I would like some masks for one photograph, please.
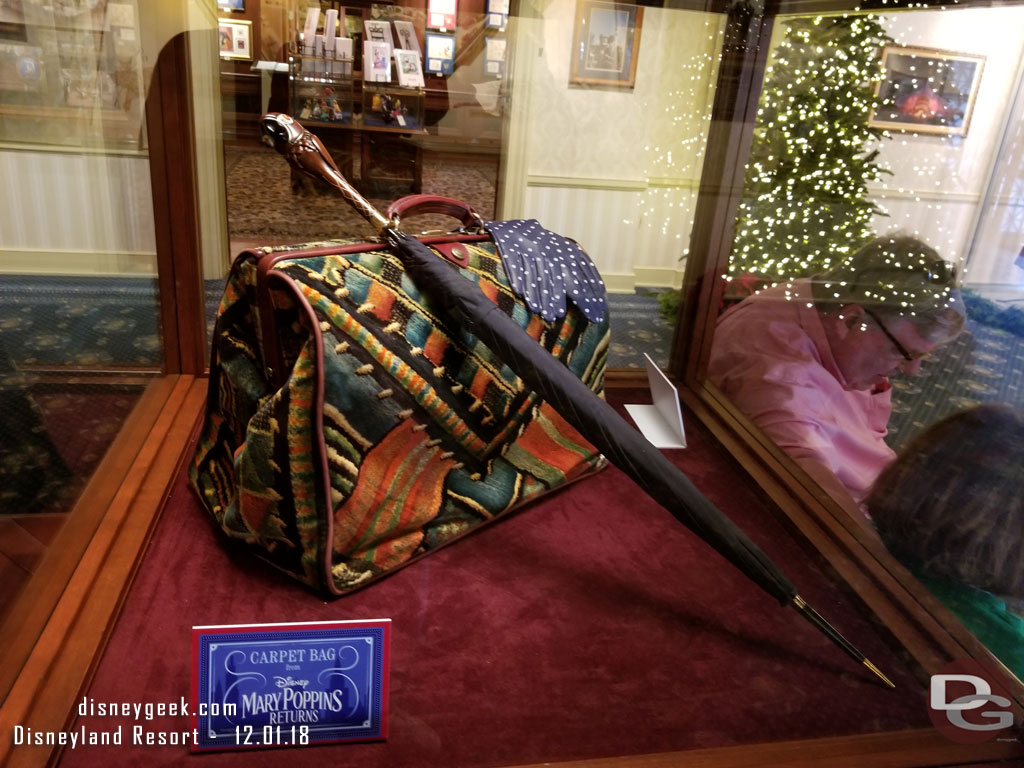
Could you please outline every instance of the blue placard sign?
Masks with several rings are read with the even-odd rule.
[[[193,627],[192,707],[196,736],[193,751],[293,746],[357,740],[386,739],[390,620],[385,620]]]

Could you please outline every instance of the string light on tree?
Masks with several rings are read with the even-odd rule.
[[[651,135],[652,141],[644,145],[645,165],[648,170],[645,189],[639,192],[633,214],[623,217],[622,223],[671,238],[679,243],[683,259],[689,250],[685,247],[692,222],[694,197],[688,181],[699,176],[706,147],[708,129],[711,119],[714,76],[719,64],[722,29],[707,19],[704,23],[705,42],[684,56],[677,48],[669,47],[664,50],[663,80],[653,99],[643,103],[641,113],[648,115],[658,108],[660,118],[649,122],[656,127]]]
[[[767,70],[737,224],[728,278],[751,272],[771,284],[827,270],[872,237],[871,219],[886,213],[868,197],[868,185],[888,173],[876,160],[879,150],[873,144],[888,134],[867,124],[875,101],[874,90],[883,73],[877,51],[889,40],[877,15],[847,15],[796,19],[792,21]]]

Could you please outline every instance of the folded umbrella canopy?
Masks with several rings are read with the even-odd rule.
[[[261,125],[265,139],[296,168],[334,187],[374,226],[394,250],[417,284],[426,288],[454,319],[473,333],[594,446],[660,504],[782,605],[791,605],[848,654],[892,687],[893,683],[798,595],[795,588],[781,571],[735,524],[711,503],[657,448],[508,317],[473,283],[461,277],[447,261],[436,256],[428,247],[397,229],[345,180],[319,140],[289,115],[266,114]]]

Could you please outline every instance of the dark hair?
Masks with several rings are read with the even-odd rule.
[[[827,274],[815,279],[815,301],[823,310],[852,303],[861,305],[882,316],[901,316],[913,322],[925,337],[937,341],[951,338],[962,330],[966,313],[958,291],[955,267],[944,260],[935,250],[919,239],[902,233],[894,232],[869,241]]]
[[[928,573],[949,578],[1003,595],[1024,596],[1024,415],[1007,405],[985,404],[957,413],[936,423],[912,440],[880,475],[866,501],[867,509],[885,542],[897,556],[907,558]]]

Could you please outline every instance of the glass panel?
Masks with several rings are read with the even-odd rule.
[[[546,227],[578,240],[597,264],[608,289],[612,327],[609,366],[642,369],[646,352],[663,368],[667,365],[706,143],[725,23],[723,16],[676,9],[646,7],[642,9],[634,86],[602,82],[565,48],[582,27],[580,15],[596,11],[585,3],[562,2],[535,6],[524,4],[524,15],[514,26],[516,76],[510,90],[509,142],[505,149],[505,184],[501,191],[501,218],[538,218]]]
[[[334,193],[292,172],[278,155],[256,142],[255,127],[262,110],[288,111],[323,141],[341,169],[381,209],[400,196],[414,192],[457,198],[470,204],[485,218],[537,218],[548,228],[577,239],[592,256],[608,284],[613,322],[611,367],[644,367],[644,351],[665,366],[674,329],[674,306],[683,273],[724,24],[719,16],[646,7],[640,17],[633,87],[570,81],[570,38],[576,25],[576,3],[557,3],[538,10],[524,6],[525,18],[487,12],[485,0],[459,2],[455,42],[451,74],[432,74],[424,57],[424,89],[404,87],[397,81],[363,87],[369,78],[360,58],[365,22],[388,22],[393,39],[410,27],[421,52],[427,52],[425,35],[442,32],[428,25],[423,8],[323,2],[311,33],[306,30],[308,6],[290,7],[287,13],[270,16],[267,9],[220,10],[221,24],[252,23],[254,46],[267,60],[258,80],[251,77],[252,62],[224,56],[221,61],[226,184],[232,256],[248,247],[372,235],[372,229]],[[336,30],[351,40],[353,60],[324,58],[303,40],[306,34],[323,35],[328,10],[337,12]],[[434,215],[406,223],[411,231],[453,227],[455,220]],[[380,109],[398,100],[404,128]],[[673,306],[664,317],[658,310],[661,295]],[[271,61],[287,64],[288,72],[271,72]],[[628,126],[605,118],[622,114]]]
[[[951,551],[1001,567],[997,537],[1020,536],[1010,522],[963,507],[960,496],[972,474],[952,443],[922,459],[920,437],[933,445],[947,434],[927,431],[942,417],[989,402],[1024,406],[1024,318],[1018,305],[1024,300],[1024,219],[1021,215],[1022,7],[780,17],[774,30],[727,276],[725,314],[719,318],[707,375],[757,426],[866,523],[895,491],[866,500],[873,481],[901,450],[917,456],[915,471],[901,474],[900,499],[915,494],[928,502],[918,506],[913,532],[932,549],[914,547],[878,517],[887,542],[905,561],[972,630],[1005,650],[1007,637],[1017,634],[1006,662],[1021,674],[1020,615],[1005,606],[1024,595],[1024,583],[957,574],[942,566]],[[1017,442],[984,446],[1019,488],[1024,476]],[[970,497],[979,509],[1014,509],[996,479]],[[958,519],[955,534],[941,518],[946,512]],[[988,632],[994,622],[1003,622],[1004,635]],[[965,428],[955,442],[973,446]],[[1021,540],[1008,545],[1018,554]]]
[[[0,623],[21,596],[31,601],[33,581],[47,579],[39,566],[72,514],[96,515],[75,505],[153,377],[162,370],[163,348],[159,314],[151,189],[143,117],[144,94],[140,19],[134,2],[48,4],[26,3],[5,4],[0,16],[0,191],[0,216]],[[14,628],[3,626],[3,640]]]
[[[2,97],[0,141],[18,141],[33,144],[52,144],[76,148],[137,149],[144,143],[143,120],[144,97],[139,20],[135,2],[43,3],[6,3],[0,13],[0,91]]]
[[[503,69],[490,67],[485,39],[504,40],[505,30],[494,27],[484,32],[483,0],[459,4],[460,23],[454,33],[457,53],[448,76],[423,73],[423,86],[398,82],[396,69],[391,82],[374,82],[363,66],[362,45],[367,23],[386,26],[394,39],[425,51],[425,9],[354,1],[349,3],[291,4],[220,8],[219,24],[226,29],[245,22],[252,26],[254,62],[221,53],[220,72],[222,103],[224,185],[226,190],[229,249],[232,258],[247,248],[309,242],[335,238],[371,238],[375,230],[333,190],[292,170],[280,155],[258,141],[258,120],[267,111],[290,113],[318,137],[344,173],[381,211],[400,196],[416,193],[445,196],[465,201],[487,219],[494,218],[501,141]],[[215,313],[227,261],[206,268],[208,312]],[[457,226],[457,220],[441,216],[419,216],[406,222],[410,232]],[[329,11],[339,40],[331,57],[315,45],[316,35],[323,39]]]
[[[304,53],[306,8],[291,4],[274,16],[255,3],[225,4],[215,21],[198,13],[201,28],[225,25],[231,43],[210,35],[192,47],[193,69],[217,73],[222,99],[219,111],[197,101],[196,114],[207,118],[197,129],[204,244],[203,270],[212,303],[222,273],[222,189],[226,194],[231,254],[245,247],[301,242],[326,237],[366,237],[369,228],[334,194],[295,176],[281,158],[255,141],[253,126],[263,110],[297,110],[307,127],[318,133],[344,169],[381,206],[412,190],[466,199],[485,217],[536,217],[551,228],[576,238],[590,251],[614,291],[637,296],[636,285],[672,288],[679,284],[706,141],[724,18],[699,12],[646,8],[633,19],[640,34],[631,86],[609,81],[606,40],[591,41],[597,53],[577,61],[573,40],[579,28],[578,4],[569,0],[528,7],[525,15],[487,33],[482,4],[461,3],[452,76],[428,76],[423,93],[410,94],[408,118],[420,114],[415,99],[422,98],[423,131],[398,130],[387,147],[373,145],[386,131],[368,130],[366,122],[321,119],[337,115],[325,89],[322,104],[309,104],[309,119],[301,115],[309,100],[320,99],[291,80],[328,57]],[[796,737],[922,726],[926,721],[912,684],[914,674],[868,626],[858,604],[836,593],[829,600],[843,606],[842,618],[872,640],[872,653],[905,682],[903,704],[888,719],[794,718]],[[725,506],[810,582],[818,580],[823,569],[729,473],[710,478]],[[774,736],[770,733],[692,731],[672,725],[654,743],[627,727],[614,741],[586,744],[583,756],[640,750],[685,748]],[[775,608],[758,595],[751,602],[766,614],[754,633],[733,646],[750,672],[733,676],[744,681],[763,673],[763,657],[750,651],[775,645]],[[704,475],[716,460],[714,439],[695,428],[689,452],[674,456],[681,466]],[[352,86],[352,113],[381,113],[381,90],[345,81],[343,70],[323,79]],[[707,629],[706,647],[722,649],[722,617],[669,612],[669,623]],[[708,607],[699,572],[678,571],[674,578],[693,589],[690,609],[719,611],[732,597]],[[484,39],[505,39],[508,68],[499,79],[489,67]],[[622,615],[621,598],[633,606],[635,595],[616,587],[595,602],[608,615]],[[345,19],[373,20],[383,9],[366,4],[357,9],[324,3],[319,10],[343,10]],[[617,353],[625,357],[648,341],[642,334],[616,332]],[[589,667],[554,666],[574,687],[592,683]],[[417,9],[398,8],[399,18],[423,35],[423,17]],[[824,664],[808,656],[816,674],[834,680],[833,665],[846,662],[830,655]],[[623,498],[609,506],[630,518],[630,490],[615,489]],[[781,665],[774,665],[784,681],[761,680],[763,690],[792,681]],[[188,517],[164,516],[181,524],[185,539],[195,540]],[[586,593],[581,612],[592,621],[595,596]],[[639,318],[655,315],[653,301],[636,310]],[[677,552],[659,562],[695,563]],[[399,156],[399,174],[379,166]],[[631,677],[639,691],[649,689],[642,673]],[[214,604],[192,601],[196,610],[219,610]],[[238,39],[245,39],[252,59],[241,55]],[[652,530],[655,548],[670,539]],[[440,716],[450,724],[460,704]],[[203,537],[203,544],[219,552],[219,542]],[[815,685],[819,700],[837,700]],[[165,674],[161,681],[174,687],[181,681]],[[156,558],[146,565],[158,569],[167,563]],[[223,165],[216,147],[224,139]],[[211,621],[246,620],[224,615]],[[223,187],[210,170],[223,173]],[[116,684],[132,683],[121,673]],[[666,614],[657,605],[651,616]]]

